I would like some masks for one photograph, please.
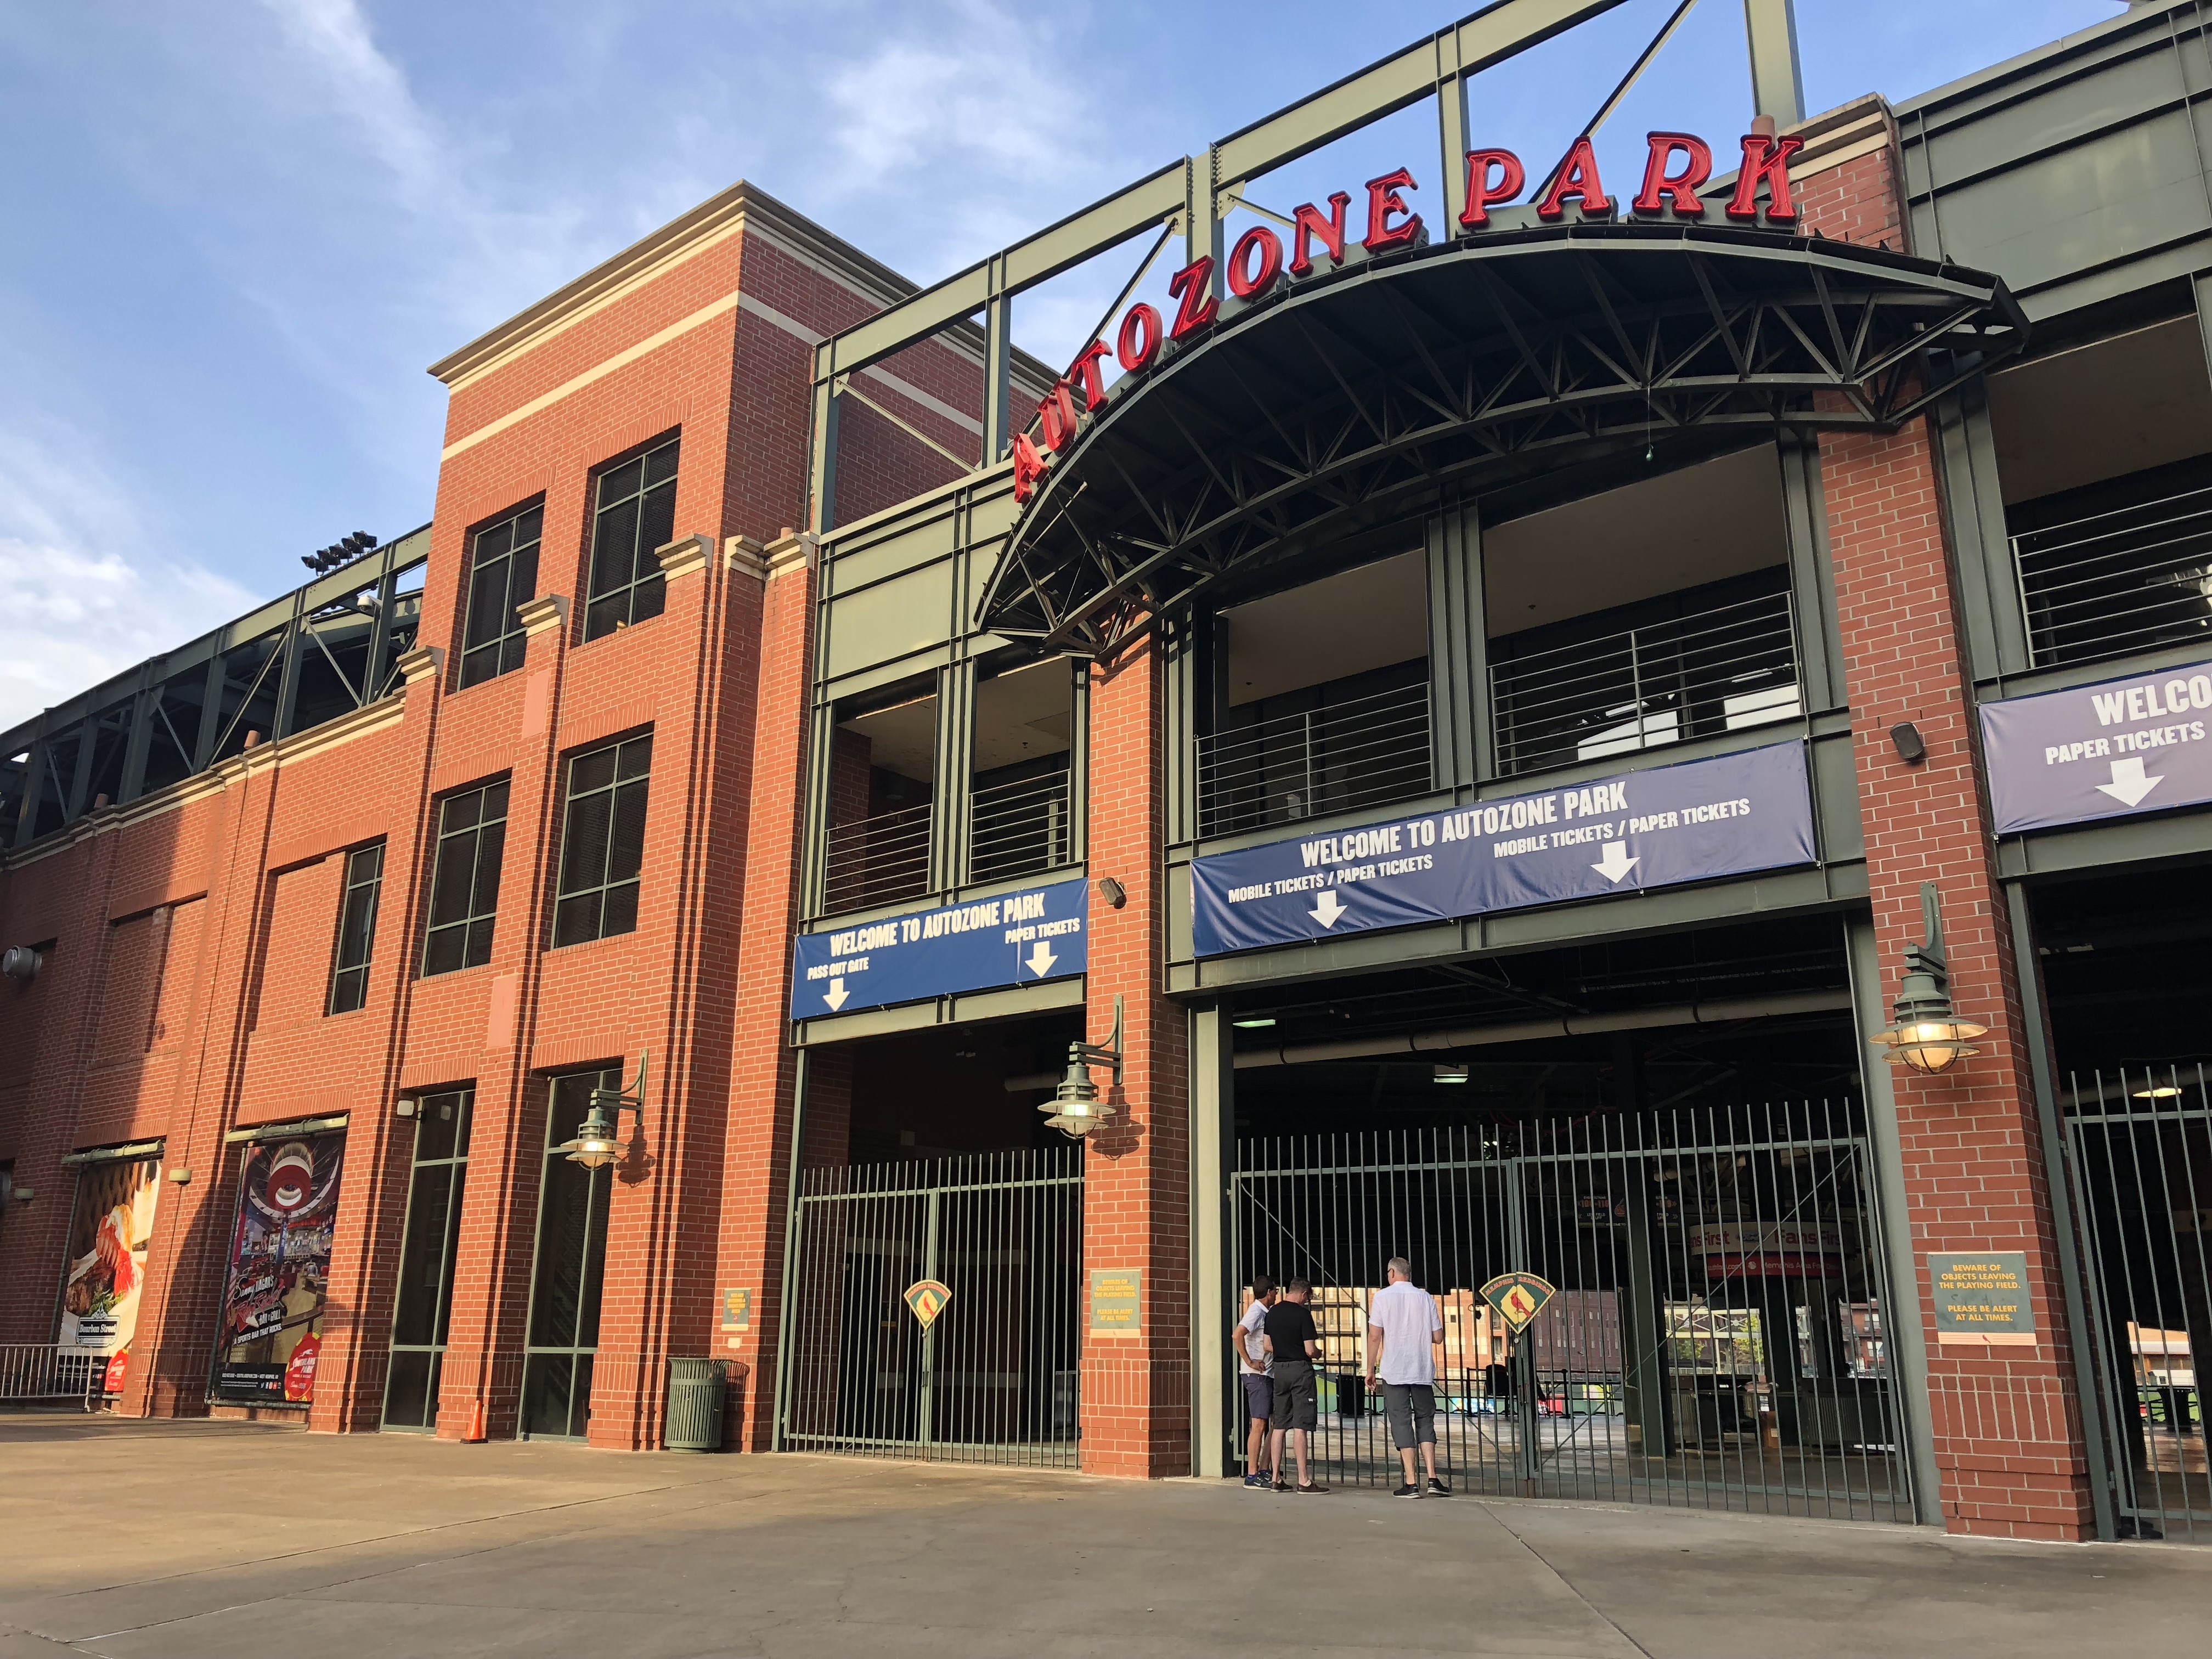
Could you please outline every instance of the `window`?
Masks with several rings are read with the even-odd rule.
[[[489,960],[495,921],[509,785],[503,781],[447,798],[441,805],[434,860],[428,928],[422,972],[426,976],[478,965]]]
[[[470,1133],[472,1090],[424,1097],[416,1103],[413,1165],[397,1287],[391,1357],[382,1418],[385,1429],[434,1430],[437,1422],[440,1372],[447,1335]]]
[[[586,1170],[558,1150],[575,1133],[595,1088],[620,1089],[620,1070],[568,1074],[551,1080],[520,1410],[522,1437],[584,1438],[587,1425],[613,1165]]]
[[[348,855],[327,1012],[334,1015],[359,1009],[364,1005],[380,886],[384,846],[380,843],[351,851]]]
[[[646,453],[602,473],[598,482],[584,639],[588,641],[661,613],[665,603],[665,581],[654,552],[672,538],[679,441],[672,439]]]
[[[543,514],[543,504],[528,507],[476,534],[473,540],[459,684],[464,689],[521,666],[527,639],[516,608],[534,596]]]
[[[574,757],[569,763],[563,843],[552,944],[557,947],[635,930],[653,738],[649,733]]]

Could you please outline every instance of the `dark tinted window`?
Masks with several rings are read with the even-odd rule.
[[[499,891],[508,787],[505,780],[447,799],[440,807],[423,974],[428,975],[477,965],[489,960]]]
[[[364,1005],[380,886],[384,848],[382,844],[355,850],[348,855],[327,1012],[333,1014],[356,1010]]]
[[[556,947],[635,930],[653,738],[647,734],[574,757],[570,762],[559,884],[552,942]]]
[[[543,506],[533,506],[475,534],[471,551],[471,569],[459,684],[465,688],[521,666],[527,641],[515,608],[534,596],[543,515]]]
[[[587,605],[583,638],[588,641],[662,612],[665,583],[654,552],[672,539],[679,441],[672,439],[644,454],[601,474],[597,482]]]

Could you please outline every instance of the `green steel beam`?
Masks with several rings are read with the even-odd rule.
[[[1779,126],[1789,127],[1804,119],[1805,112],[1793,0],[1743,0],[1750,53],[1755,113],[1773,118]]]
[[[815,379],[819,383],[867,366],[981,312],[997,295],[1017,295],[1161,223],[1201,193],[1210,202],[1223,186],[1255,178],[1425,98],[1624,3],[1624,0],[1498,0],[1496,3],[1211,145],[1212,167],[1203,157],[1176,162],[823,343],[816,350]],[[1186,234],[1203,235],[1201,227],[1186,226]]]

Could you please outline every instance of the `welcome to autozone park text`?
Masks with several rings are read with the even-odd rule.
[[[1751,815],[1752,801],[1737,797],[1646,814],[1629,812],[1626,780],[1443,812],[1298,843],[1306,874],[1231,888],[1224,896],[1230,904],[1413,873],[1434,868],[1435,855],[1423,849],[1443,844],[1488,839],[1492,859],[1508,859],[1567,847],[1594,846],[1636,836],[1668,832]]]

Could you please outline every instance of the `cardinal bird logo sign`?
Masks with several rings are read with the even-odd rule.
[[[1482,1285],[1481,1293],[1487,1303],[1497,1311],[1512,1333],[1516,1334],[1526,1328],[1557,1293],[1554,1286],[1533,1273],[1516,1272],[1499,1275]]]
[[[951,1290],[941,1282],[925,1279],[911,1285],[904,1292],[903,1298],[925,1332],[933,1325],[952,1297]]]

